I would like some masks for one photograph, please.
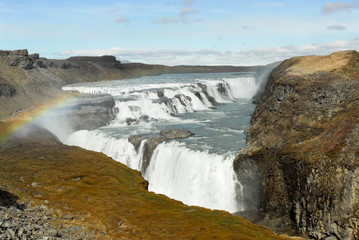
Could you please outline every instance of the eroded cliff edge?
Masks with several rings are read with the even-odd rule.
[[[357,239],[359,235],[359,132],[359,53],[355,51],[344,51],[325,56],[296,57],[285,61],[271,73],[264,93],[261,97],[252,117],[248,135],[247,149],[237,156],[234,166],[240,180],[245,186],[244,190],[248,209],[258,208],[260,216],[273,224],[277,230],[293,231],[318,239]]]

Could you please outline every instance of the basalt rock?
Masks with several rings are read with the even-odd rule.
[[[15,87],[8,83],[3,79],[0,78],[0,97],[3,96],[9,98],[13,97],[16,93],[16,91]]]
[[[134,145],[136,151],[138,151],[138,150],[140,146],[142,141],[148,138],[148,135],[144,134],[140,134],[138,135],[133,135],[128,138],[128,141]]]
[[[144,174],[146,170],[150,163],[151,158],[156,147],[161,143],[168,140],[186,138],[190,137],[190,136],[194,135],[192,132],[184,129],[165,129],[160,132],[160,136],[152,137],[147,136],[149,135],[134,135],[129,137],[129,142],[131,142],[134,146],[137,152],[138,150],[140,145],[143,140],[148,139],[145,144],[144,147],[142,166],[141,172]]]
[[[107,55],[105,56],[98,56],[100,57],[93,56],[95,57],[87,56],[80,56],[72,57],[68,58],[68,61],[75,62],[117,62],[116,57]]]
[[[58,110],[55,114],[59,121],[62,122],[62,121],[68,124],[75,130],[79,130],[83,129],[92,130],[108,124],[112,120],[116,117],[115,102],[111,95],[105,94],[82,94],[77,97],[73,103],[69,104]]]
[[[33,54],[29,55],[27,50],[25,49],[21,50],[7,51],[2,51],[0,52],[0,56],[8,56],[8,57],[10,60],[10,66],[18,66],[24,69],[25,70],[30,70],[34,68],[34,64],[35,60],[39,59],[39,54]]]
[[[20,56],[22,57],[17,57],[13,58],[11,65],[12,66],[18,66],[26,70],[29,70],[33,68],[34,60],[33,58],[25,56]]]
[[[189,105],[189,103],[193,100],[190,97],[183,94],[177,94],[173,97],[177,99],[178,99],[182,106],[186,106],[185,107]]]
[[[214,97],[210,96],[207,90],[207,85],[199,83],[198,82],[198,86],[202,89],[202,91],[205,95],[208,100],[213,106],[217,106],[220,105],[215,99]]]
[[[218,82],[217,87],[218,92],[224,95],[228,95],[227,90],[224,84],[225,83],[219,83]]]
[[[80,67],[75,64],[71,62],[67,61],[65,61],[65,62],[61,64],[61,68],[64,69],[78,68],[77,69]]]
[[[157,96],[160,98],[164,98],[164,91],[162,90],[157,90]]]
[[[22,56],[26,57],[28,56],[28,52],[27,49],[19,49],[21,50],[8,51],[4,51],[9,53],[6,55],[15,56]]]
[[[234,166],[237,171],[239,179],[244,182],[244,192],[249,192],[251,196],[255,197],[250,188],[256,185],[258,190],[257,207],[260,215],[278,231],[294,231],[305,236],[317,239],[359,239],[359,94],[359,53],[355,51],[346,51],[324,56],[297,57],[285,61],[272,71],[264,92],[259,101],[251,120],[250,128],[247,133],[247,142],[246,153],[238,155],[234,162]],[[257,183],[251,176],[259,175]]]

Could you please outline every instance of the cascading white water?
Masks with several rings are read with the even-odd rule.
[[[70,145],[74,145],[82,147],[86,149],[94,151],[101,152],[126,165],[133,169],[139,170],[141,166],[141,162],[143,154],[143,145],[138,154],[135,150],[134,146],[125,139],[118,139],[109,136],[97,130],[90,131],[86,130],[80,130],[70,135],[64,142],[65,144]]]
[[[147,169],[144,177],[149,181],[149,190],[157,193],[161,193],[190,205],[196,205],[206,207],[212,209],[223,209],[233,213],[240,210],[239,204],[236,198],[236,182],[238,182],[232,167],[234,155],[225,156],[214,154],[210,154],[207,152],[196,151],[186,148],[184,145],[177,142],[162,143],[157,147],[152,157],[150,164]]]
[[[136,170],[141,169],[144,146],[144,140],[137,151],[127,139],[130,135],[141,133],[157,133],[164,128],[175,126],[188,129],[194,132],[196,136],[185,140],[166,142],[158,145],[153,154],[144,176],[149,182],[149,190],[166,195],[190,205],[197,205],[213,209],[222,209],[231,212],[235,212],[243,210],[240,203],[242,187],[237,179],[232,166],[234,157],[239,148],[240,140],[237,135],[243,135],[243,130],[248,126],[249,116],[254,109],[248,99],[255,95],[258,88],[253,75],[243,76],[234,76],[228,74],[224,77],[217,77],[213,79],[207,76],[203,78],[197,79],[198,75],[189,76],[172,75],[174,79],[166,79],[157,83],[160,76],[148,82],[137,80],[84,84],[64,87],[64,90],[75,90],[86,93],[108,93],[114,96],[118,111],[117,118],[107,127],[91,131],[84,130],[73,133],[64,142],[70,145],[76,145],[91,150],[102,152],[116,160]],[[213,108],[210,96],[218,103],[226,103],[217,110]],[[226,145],[223,141],[229,141]],[[180,76],[179,80],[175,78]]]
[[[240,98],[251,98],[255,95],[258,90],[258,86],[255,82],[253,77],[242,77],[240,80],[242,81],[238,81],[238,79],[224,79],[225,82],[228,87],[229,90],[233,99]]]

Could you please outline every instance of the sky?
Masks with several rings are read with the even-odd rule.
[[[294,56],[313,55],[322,55],[344,50],[359,50],[359,1],[291,0],[181,0],[61,0],[0,0],[0,50],[28,49],[30,53],[39,53],[41,57],[62,59],[77,55],[99,56],[104,55],[115,55],[119,60],[152,64],[179,65],[261,65],[283,60]]]

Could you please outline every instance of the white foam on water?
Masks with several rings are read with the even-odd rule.
[[[109,136],[102,132],[98,130],[94,130],[90,131],[86,130],[80,130],[70,135],[64,142],[65,144],[79,146],[86,149],[103,153],[117,161],[118,161],[134,169],[139,170],[140,162],[143,156],[136,152],[134,146],[126,139],[118,139]]]
[[[222,209],[231,212],[236,212],[241,210],[237,197],[238,189],[238,182],[232,167],[234,158],[234,155],[224,156],[188,149],[184,145],[177,142],[171,142],[159,144],[153,154],[150,164],[146,170],[145,177],[149,182],[149,190],[157,193],[161,193],[190,205],[197,205],[212,209]]]

